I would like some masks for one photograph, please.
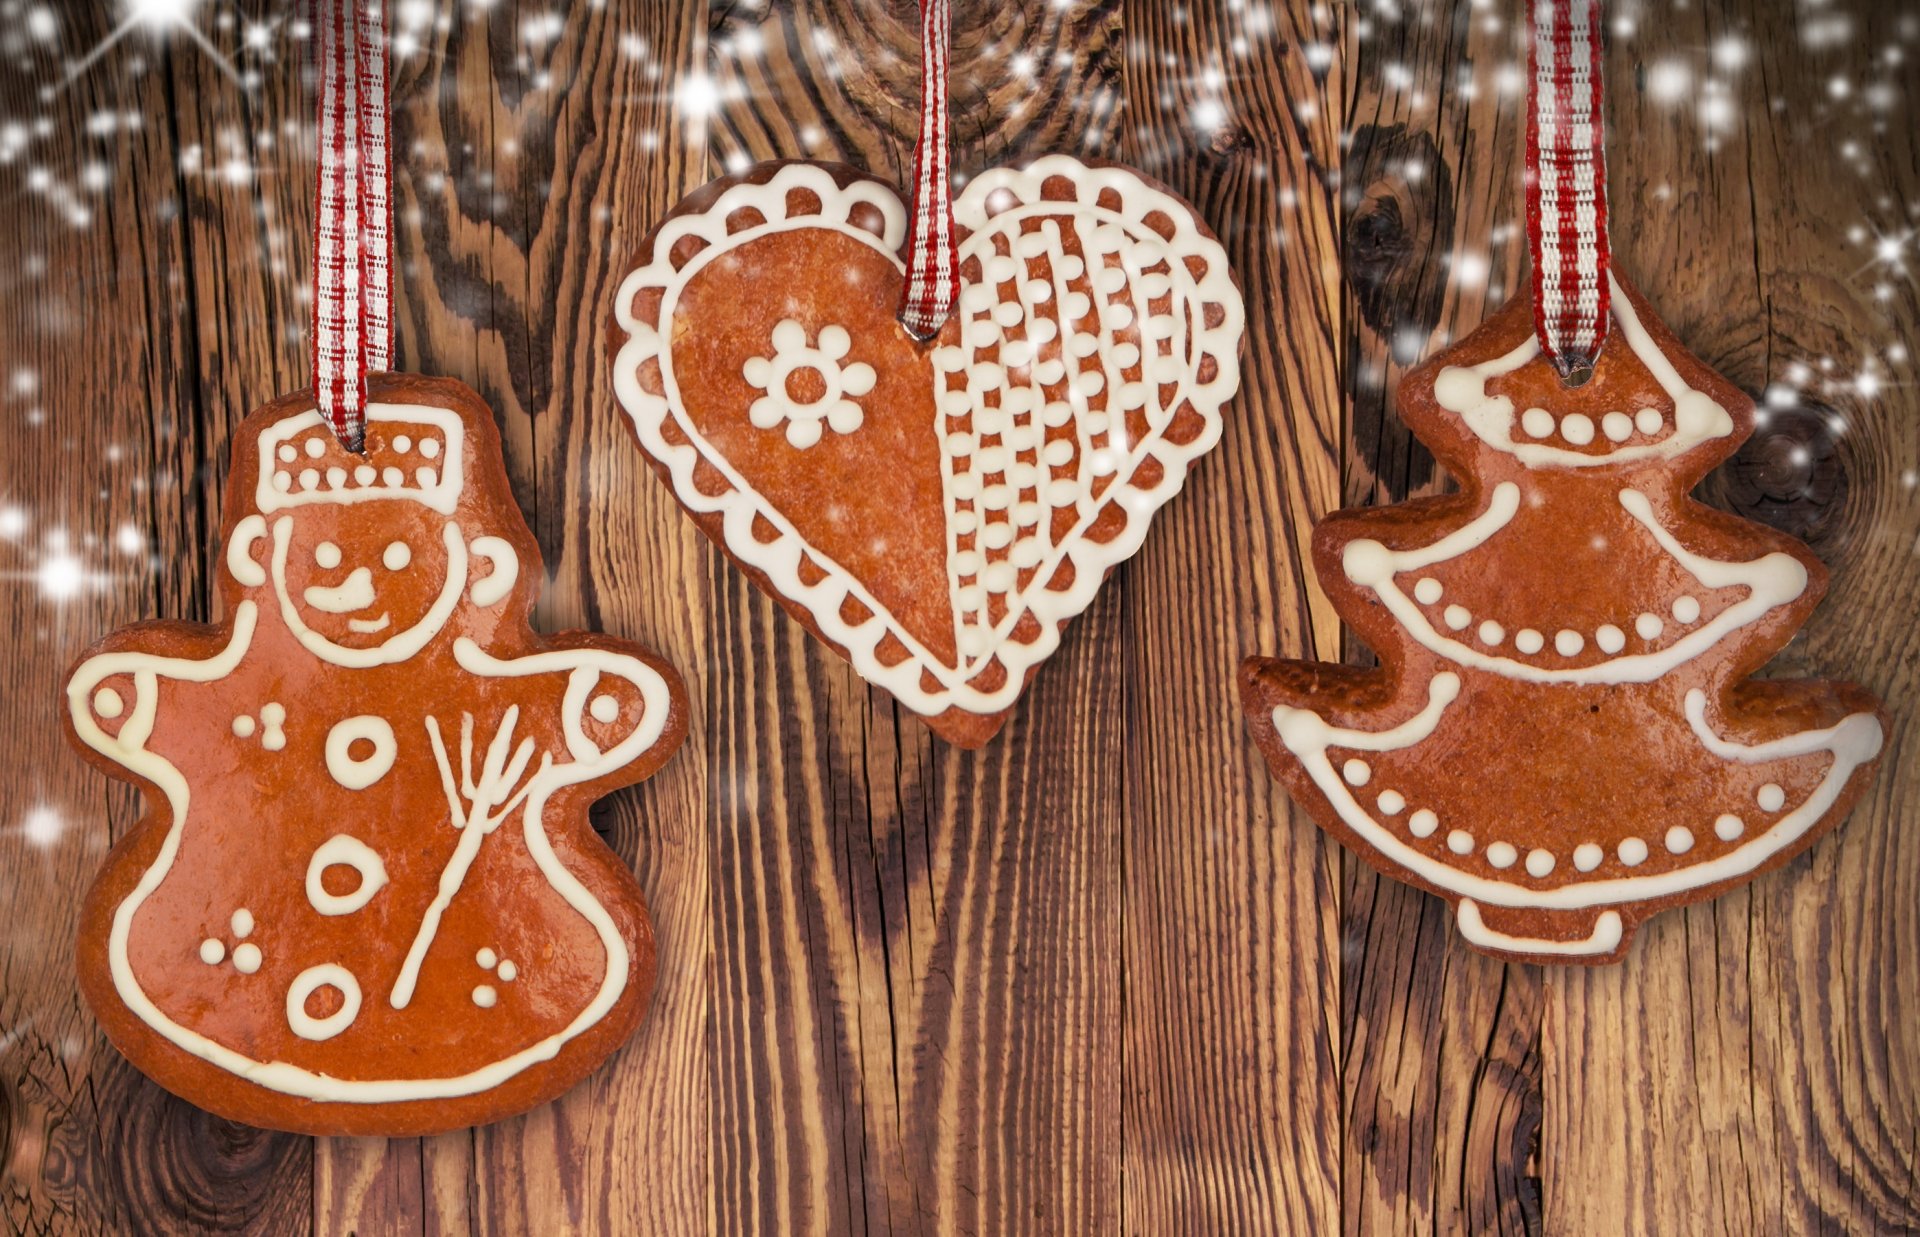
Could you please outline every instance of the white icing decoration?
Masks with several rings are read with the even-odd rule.
[[[1398,792],[1390,789],[1380,793],[1376,804],[1384,815],[1391,816],[1396,815],[1405,808],[1405,798]]]
[[[231,724],[232,733],[237,737],[245,739],[252,737],[256,729],[256,722],[253,716],[243,714],[235,717]]]
[[[1371,770],[1366,761],[1355,758],[1346,761],[1343,770],[1343,775],[1348,784],[1356,787],[1365,785],[1371,778]]]
[[[1438,828],[1438,816],[1429,809],[1422,808],[1412,813],[1408,823],[1409,830],[1414,836],[1423,838],[1431,836]]]
[[[1604,652],[1611,655],[1621,652],[1625,646],[1625,634],[1617,625],[1605,624],[1598,628],[1595,634],[1595,644]]]
[[[342,561],[342,553],[337,545],[329,541],[322,541],[314,548],[314,558],[317,565],[323,569],[331,570],[339,567]]]
[[[1610,411],[1603,416],[1601,424],[1602,431],[1611,442],[1623,442],[1634,433],[1634,420],[1628,414],[1618,411]]]
[[[103,718],[112,719],[119,717],[125,708],[124,701],[118,692],[108,687],[101,687],[95,694],[92,702],[94,710]]]
[[[1443,587],[1439,580],[1430,577],[1423,577],[1415,584],[1414,593],[1416,600],[1423,604],[1431,605],[1439,601],[1443,595]]]
[[[1782,787],[1773,783],[1767,783],[1760,787],[1756,795],[1757,805],[1764,811],[1777,813],[1785,804],[1785,793]]]
[[[1650,407],[1643,407],[1636,412],[1633,419],[1635,427],[1644,435],[1651,437],[1657,434],[1664,428],[1665,418],[1658,410]]]
[[[412,449],[412,439],[404,433],[395,437],[392,442],[392,448],[396,453],[405,454]]]
[[[1731,415],[1711,397],[1688,386],[1640,322],[1635,307],[1609,275],[1611,308],[1617,334],[1675,402],[1674,432],[1659,440],[1589,454],[1539,442],[1514,441],[1515,408],[1509,397],[1488,395],[1488,381],[1516,370],[1538,357],[1540,346],[1533,332],[1507,355],[1469,367],[1447,366],[1436,375],[1433,394],[1442,407],[1456,414],[1474,434],[1493,448],[1513,455],[1529,468],[1557,467],[1576,468],[1616,465],[1651,459],[1671,459],[1709,440],[1731,436],[1734,426]],[[1561,435],[1569,444],[1584,445],[1593,441],[1593,421],[1582,414],[1571,414],[1560,422]],[[1534,439],[1549,436],[1535,431],[1544,427],[1529,409],[1520,426]],[[1656,413],[1651,430],[1644,419],[1637,423],[1649,437],[1666,424]]]
[[[244,939],[251,935],[255,926],[255,921],[250,911],[243,907],[235,910],[230,918],[230,926],[236,938]]]
[[[259,946],[251,942],[239,944],[234,950],[232,957],[234,968],[242,974],[252,974],[258,972],[263,960],[262,952]]]
[[[382,717],[371,715],[361,715],[342,720],[331,728],[325,742],[325,759],[328,772],[339,785],[351,790],[363,790],[377,783],[394,765],[397,753],[397,744],[391,725]],[[363,757],[353,755],[354,745],[361,742],[370,743],[373,749]]]
[[[361,910],[388,882],[388,874],[378,853],[359,839],[347,834],[336,834],[318,847],[310,858],[305,880],[305,889],[309,902],[318,913],[327,916],[340,916]],[[345,894],[328,893],[322,880],[323,871],[332,866],[342,866],[354,869],[360,877],[356,888]]]
[[[1667,850],[1674,854],[1684,854],[1694,846],[1694,838],[1692,832],[1684,826],[1674,826],[1668,829],[1664,840]]]
[[[750,405],[749,419],[758,429],[784,428],[785,436],[792,447],[803,449],[814,445],[822,437],[822,423],[842,435],[858,431],[864,420],[863,408],[853,397],[867,395],[878,378],[871,366],[861,361],[842,365],[852,343],[846,328],[833,324],[820,329],[816,343],[809,343],[806,328],[798,321],[784,318],[772,329],[772,358],[756,356],[746,360],[743,373],[748,384],[765,392]],[[802,371],[816,374],[823,388],[821,395],[802,403],[791,394],[789,379]]]
[[[1721,814],[1715,821],[1715,835],[1723,841],[1731,842],[1738,839],[1745,830],[1744,820],[1734,814]]]
[[[1553,434],[1557,427],[1556,422],[1551,413],[1542,408],[1534,407],[1522,414],[1521,423],[1523,430],[1530,436],[1537,439],[1547,438]]]
[[[1497,841],[1487,846],[1486,857],[1490,865],[1497,869],[1504,869],[1511,866],[1517,860],[1517,852],[1515,847],[1504,841]]]
[[[497,991],[489,985],[482,984],[475,987],[472,992],[472,1000],[475,1005],[481,1008],[491,1008],[497,1003]]]
[[[356,463],[352,471],[355,487],[308,485],[294,492],[288,473],[271,471],[277,446],[306,434],[308,454],[317,460],[331,449],[348,462],[358,458],[348,456],[332,442],[332,434],[323,415],[316,408],[272,423],[259,437],[260,471],[254,499],[262,516],[305,505],[338,505],[397,498],[419,502],[444,515],[453,515],[464,484],[464,427],[458,414],[448,409],[417,405],[373,403],[365,409],[369,427],[397,423],[437,428],[447,445],[446,458],[432,484],[408,485],[399,469],[382,470],[369,463]],[[421,442],[422,453],[433,459],[440,449],[428,450],[429,440]]]
[[[1573,861],[1577,871],[1588,872],[1597,868],[1604,859],[1604,850],[1594,843],[1583,843],[1576,847],[1573,853]]]
[[[1878,754],[1884,738],[1878,719],[1868,712],[1850,715],[1832,727],[1797,733],[1754,746],[1721,739],[1706,723],[1707,693],[1697,688],[1688,691],[1684,707],[1690,726],[1706,751],[1725,760],[1753,764],[1821,753],[1832,756],[1817,788],[1796,808],[1738,846],[1700,862],[1645,876],[1604,878],[1540,889],[1460,871],[1408,843],[1361,807],[1326,753],[1331,748],[1370,752],[1400,751],[1429,738],[1461,691],[1458,675],[1442,670],[1429,680],[1427,704],[1414,716],[1385,730],[1372,731],[1337,728],[1310,710],[1279,706],[1271,714],[1275,730],[1346,825],[1387,859],[1437,888],[1494,906],[1576,909],[1632,901],[1649,901],[1743,876],[1792,844],[1827,813],[1855,769]],[[1649,856],[1644,840],[1629,836],[1617,844],[1621,864],[1635,867]],[[1692,845],[1692,833],[1676,825],[1665,840],[1679,854]],[[1472,850],[1472,836],[1457,829],[1449,837],[1449,846],[1459,855]]]
[[[1565,657],[1574,657],[1584,648],[1584,637],[1578,632],[1568,629],[1563,629],[1555,635],[1554,641],[1556,652]]]
[[[390,571],[401,571],[410,564],[412,555],[411,548],[405,541],[397,540],[390,543],[383,552],[383,565]]]
[[[1697,599],[1689,595],[1683,595],[1672,602],[1672,613],[1676,622],[1683,624],[1691,624],[1699,619],[1701,612],[1701,605]]]
[[[264,585],[268,578],[265,567],[251,557],[253,544],[267,534],[267,525],[263,516],[249,514],[237,523],[228,543],[225,558],[229,572],[242,585],[250,588]]]
[[[502,960],[497,969],[497,977],[504,982],[513,982],[517,977],[518,972],[516,964],[510,960]]]
[[[1018,169],[994,169],[971,179],[955,205],[955,222],[969,234],[959,253],[963,264],[978,259],[987,282],[964,289],[956,317],[965,345],[932,349],[932,374],[945,466],[949,576],[960,665],[949,665],[904,631],[851,572],[805,545],[796,528],[749,486],[682,413],[672,350],[684,333],[674,322],[682,289],[708,265],[764,236],[807,228],[835,232],[870,247],[895,265],[906,231],[906,209],[892,189],[866,180],[840,187],[826,169],[800,163],[780,168],[766,184],[729,184],[707,211],[671,219],[654,238],[655,262],[628,275],[615,302],[625,339],[615,363],[615,390],[648,454],[665,465],[681,503],[697,514],[721,513],[727,549],[807,611],[825,637],[844,648],[858,672],[922,715],[957,707],[989,714],[1012,704],[1030,668],[1055,651],[1061,625],[1088,605],[1108,570],[1137,551],[1152,512],[1179,491],[1190,464],[1220,436],[1220,407],[1239,385],[1237,351],[1245,314],[1220,245],[1201,234],[1188,207],[1128,172],[1053,155]],[[1071,427],[1070,454],[1064,464],[1041,463],[1033,446],[1005,446],[1010,473],[989,484],[976,448],[997,418],[1002,428]],[[963,505],[978,497],[977,530],[1006,523],[1028,496],[989,493],[1036,469],[1028,489],[1067,525],[1056,537],[1050,519],[1014,520],[1014,540],[968,570],[962,554],[977,552],[985,536],[957,531]],[[1131,516],[1119,534],[1099,544],[1082,535],[1110,501]],[[1163,432],[1184,403],[1199,417],[1199,432],[1185,444],[1169,442]],[[703,493],[694,476],[703,461],[730,482],[722,494]],[[1115,337],[1118,304],[1145,332],[1140,342]],[[973,681],[990,657],[1008,672],[991,692]],[[678,269],[670,256],[688,237],[706,245]],[[877,653],[890,635],[910,656],[890,666]],[[1131,406],[1149,430],[1134,440],[1118,410]],[[748,208],[765,221],[730,232],[727,217]],[[1047,182],[1074,186],[1076,200],[1043,200]],[[1149,490],[1131,481],[1149,459],[1162,474]],[[812,585],[799,577],[803,553],[826,573]],[[842,616],[849,597],[874,616],[856,623]],[[1030,642],[1009,637],[1031,615],[1040,631]],[[1073,583],[1058,592],[1045,586],[1069,563]],[[664,395],[648,391],[641,378],[655,363]],[[1171,239],[1144,224],[1154,213],[1172,223]],[[790,217],[789,202],[801,196],[819,212]],[[1090,488],[1101,475],[1116,478],[1097,503]],[[772,542],[754,535],[759,519],[777,530]],[[1004,609],[998,622],[987,613],[997,592]],[[1166,313],[1150,311],[1155,298],[1171,298]],[[1036,301],[1036,280],[1052,286]],[[1114,209],[1097,203],[1110,190]],[[852,222],[877,219],[875,231]]]
[[[610,695],[603,694],[593,698],[589,707],[589,712],[593,719],[603,724],[613,723],[619,716],[619,706],[617,700]]]
[[[1638,635],[1644,639],[1650,641],[1658,638],[1664,629],[1664,623],[1658,616],[1643,612],[1635,618],[1635,629]]]
[[[1495,621],[1489,620],[1481,622],[1478,631],[1478,636],[1483,643],[1491,647],[1499,645],[1503,641],[1505,633],[1503,627]]]
[[[1480,948],[1532,955],[1582,956],[1596,954],[1609,954],[1619,947],[1624,934],[1623,919],[1617,911],[1609,910],[1598,915],[1589,937],[1575,940],[1562,940],[1513,936],[1487,927],[1474,900],[1462,897],[1456,909],[1456,922],[1463,939]]]
[[[1663,649],[1617,656],[1584,666],[1547,667],[1487,653],[1437,631],[1413,599],[1400,589],[1396,578],[1455,558],[1482,545],[1510,523],[1519,507],[1520,489],[1515,482],[1502,482],[1491,491],[1486,509],[1467,524],[1424,547],[1394,552],[1376,540],[1358,538],[1343,549],[1343,569],[1352,583],[1373,589],[1396,620],[1418,643],[1449,661],[1512,679],[1540,683],[1639,683],[1658,679],[1718,643],[1725,635],[1800,597],[1807,584],[1806,568],[1795,558],[1779,551],[1748,562],[1726,562],[1697,555],[1683,547],[1655,518],[1650,501],[1636,489],[1619,490],[1620,505],[1649,532],[1661,548],[1707,588],[1743,587],[1748,595]],[[1530,627],[1517,633],[1514,646],[1523,656],[1540,652],[1544,638]],[[1579,652],[1585,641],[1577,632],[1561,631],[1555,638],[1556,650],[1569,657]],[[1675,602],[1676,616],[1684,609]]]
[[[492,970],[497,964],[498,959],[495,950],[483,946],[476,954],[476,964],[483,969]]]
[[[1555,856],[1549,851],[1537,848],[1529,851],[1524,865],[1528,874],[1536,878],[1544,878],[1552,873],[1556,863]]]
[[[470,599],[475,606],[487,608],[504,601],[512,592],[518,573],[518,556],[511,543],[497,536],[483,536],[475,539],[472,545],[473,554],[491,563],[491,572],[475,582],[470,591]]]
[[[216,938],[207,938],[201,942],[198,952],[201,961],[208,965],[217,965],[224,960],[226,951],[224,943]]]
[[[287,1020],[294,1033],[307,1040],[320,1041],[330,1039],[347,1029],[357,1016],[363,997],[357,981],[351,972],[337,963],[328,963],[308,968],[299,974],[289,988],[286,1001]],[[322,987],[333,987],[342,994],[343,1004],[326,1018],[315,1018],[306,1011],[306,1000]],[[351,1087],[357,1084],[342,1080],[335,1085]]]
[[[265,750],[276,751],[283,749],[287,742],[284,730],[286,715],[285,707],[277,702],[269,702],[262,706],[260,713],[261,735],[261,745]]]
[[[1471,622],[1471,614],[1463,607],[1456,604],[1447,606],[1443,616],[1444,622],[1449,629],[1457,631],[1466,628]]]

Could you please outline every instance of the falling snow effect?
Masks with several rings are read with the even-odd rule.
[[[59,233],[98,230],[129,203],[122,184],[137,152],[170,149],[179,193],[132,203],[169,220],[250,204],[259,226],[225,243],[260,245],[262,269],[289,284],[278,329],[290,343],[305,337],[307,237],[275,216],[270,187],[313,166],[313,124],[304,112],[271,129],[244,129],[237,120],[170,141],[148,79],[179,57],[197,57],[238,96],[254,97],[305,66],[310,33],[295,3],[275,5],[264,19],[244,14],[229,0],[121,0],[105,25],[53,0],[0,0],[0,73],[9,74],[12,114],[0,113],[0,194],[13,216],[0,248],[0,283],[27,336],[61,347],[86,333],[83,304],[59,285]],[[1227,0],[1172,10],[1180,56],[1121,41],[1117,50],[1155,89],[1130,101],[1111,75],[1080,72],[1086,7],[1063,1],[1040,7],[999,45],[971,48],[1017,82],[1009,124],[1060,121],[1060,145],[1084,155],[1122,157],[1152,172],[1156,161],[1230,156],[1258,180],[1283,143],[1260,128],[1279,123],[1268,63],[1279,58],[1292,81],[1325,83],[1326,93],[1293,88],[1291,123],[1319,127],[1355,82],[1370,116],[1431,130],[1443,106],[1492,102],[1513,125],[1525,109],[1524,25],[1510,0],[1453,6],[1376,1],[1316,8],[1305,32],[1267,3]],[[1762,48],[1738,24],[1703,46],[1675,46],[1655,38],[1673,1],[1613,0],[1609,36],[1640,60],[1638,81],[1614,84],[1699,145],[1707,159],[1738,159],[1747,117],[1786,106],[1766,83],[1802,73],[1823,85],[1805,127],[1810,157],[1863,186],[1853,218],[1808,219],[1854,258],[1835,273],[1881,311],[1880,334],[1851,355],[1775,356],[1761,403],[1761,424],[1817,414],[1836,438],[1851,428],[1833,408],[1870,409],[1892,389],[1912,387],[1912,286],[1920,252],[1920,203],[1891,200],[1877,190],[1888,142],[1908,142],[1914,122],[1910,57],[1920,53],[1920,11],[1878,23],[1872,46],[1858,0],[1800,0],[1796,45]],[[179,564],[159,560],[141,516],[151,497],[208,481],[208,473],[133,472],[154,445],[78,443],[63,426],[85,421],[77,396],[49,388],[35,368],[0,362],[0,423],[32,452],[60,452],[71,493],[53,510],[34,510],[0,463],[0,586],[26,595],[44,619],[31,636],[71,652],[119,611],[146,607],[158,581],[178,586]],[[768,79],[771,57],[797,59],[822,93],[858,72],[865,91],[873,73],[830,29],[770,13],[765,0],[740,0],[706,41],[704,61],[632,29],[606,31],[632,106],[672,117],[678,131],[631,125],[626,132],[641,156],[678,144],[706,150],[714,165],[736,172],[753,161],[740,133],[766,140],[761,123],[730,125]],[[556,49],[580,38],[581,22],[620,21],[603,1],[507,8],[487,0],[390,0],[391,54],[404,92],[453,35],[510,41],[506,58],[492,57],[503,92],[548,96],[550,115],[571,82],[555,79]],[[465,209],[505,217],[513,206],[492,169],[520,153],[518,131],[502,123],[487,150],[417,146],[404,152],[401,201],[455,196]],[[1451,287],[1498,301],[1525,233],[1510,215],[1488,227],[1489,248],[1440,254]],[[1316,168],[1317,183],[1280,183],[1273,247],[1296,245],[1303,196],[1334,193],[1351,213],[1369,187],[1343,184],[1339,166]],[[1404,24],[1454,20],[1465,55],[1449,66],[1402,63],[1371,49],[1399,47]],[[843,146],[823,125],[849,114],[837,107],[776,136],[795,157],[828,157]],[[15,826],[34,846],[52,847],[66,831],[59,808],[25,807]],[[1425,355],[1448,341],[1414,323],[1390,341],[1397,364]],[[1446,170],[1410,157],[1383,172],[1415,189]],[[1086,84],[1073,98],[1042,89],[1064,73]],[[1654,184],[1652,199],[1686,207],[1675,184]],[[162,421],[155,442],[169,443],[175,429]]]

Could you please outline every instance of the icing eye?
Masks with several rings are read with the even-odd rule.
[[[317,565],[324,569],[338,568],[343,558],[340,549],[334,544],[330,542],[322,542],[314,549],[314,558]]]
[[[383,562],[387,569],[397,571],[404,569],[411,562],[411,550],[406,542],[397,540],[387,546],[383,554]]]

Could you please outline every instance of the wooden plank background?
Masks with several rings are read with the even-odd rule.
[[[1222,441],[1039,677],[1005,732],[982,754],[955,753],[809,640],[684,522],[615,422],[603,331],[625,254],[681,193],[762,156],[831,156],[903,177],[919,88],[912,0],[620,0],[393,4],[399,355],[403,368],[463,378],[497,410],[515,485],[553,576],[537,621],[604,628],[661,649],[695,687],[691,739],[660,776],[603,804],[596,821],[640,873],[660,935],[661,987],[635,1042],[573,1095],[490,1128],[402,1142],[297,1139],[215,1121],[145,1082],[100,1039],[73,985],[71,931],[82,889],[137,803],[63,750],[56,685],[73,655],[100,632],[147,614],[206,618],[229,431],[248,409],[301,384],[312,154],[301,32],[286,0],[199,5],[192,39],[135,31],[82,67],[123,16],[120,6],[0,0],[0,715],[18,754],[0,789],[0,1212],[12,1232],[196,1230],[770,1233],[1878,1232],[1920,1229],[1920,731],[1920,391],[1915,385],[1920,15],[1892,1],[1615,0],[1607,76],[1615,253],[1692,348],[1770,406],[1768,425],[1703,491],[1713,503],[1805,536],[1834,570],[1832,597],[1776,669],[1857,677],[1892,703],[1891,751],[1879,781],[1842,831],[1752,888],[1656,921],[1619,968],[1558,971],[1489,962],[1461,948],[1440,902],[1382,879],[1326,841],[1266,778],[1229,690],[1249,652],[1355,657],[1305,565],[1310,521],[1343,502],[1390,502],[1447,485],[1393,416],[1390,389],[1408,364],[1474,324],[1521,280],[1519,2],[1338,5],[1295,0],[961,0],[954,28],[955,163],[962,173],[1054,149],[1124,159],[1187,194],[1229,247],[1250,306],[1245,382]]]

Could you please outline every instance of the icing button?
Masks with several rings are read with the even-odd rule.
[[[497,991],[489,985],[482,984],[477,986],[473,989],[472,996],[473,1003],[480,1008],[491,1008],[497,1003]]]
[[[1377,801],[1380,811],[1384,814],[1390,816],[1396,815],[1405,808],[1405,799],[1399,792],[1389,789],[1380,794]]]
[[[1423,604],[1430,605],[1439,601],[1443,594],[1444,590],[1440,582],[1432,577],[1424,577],[1416,582],[1414,589],[1414,595],[1417,601]]]
[[[1694,846],[1694,837],[1691,831],[1683,826],[1674,826],[1667,831],[1665,838],[1665,844],[1668,851],[1676,855],[1686,853]]]
[[[1645,841],[1636,837],[1630,837],[1619,842],[1617,849],[1618,857],[1623,864],[1630,867],[1639,865],[1648,857],[1649,849]]]
[[[1722,814],[1715,820],[1715,834],[1723,841],[1731,842],[1741,836],[1745,829],[1744,821],[1739,817],[1732,814]]]
[[[1785,804],[1785,793],[1783,788],[1776,784],[1768,783],[1760,787],[1756,795],[1756,802],[1761,809],[1768,812],[1778,812]]]
[[[1607,624],[1600,627],[1595,634],[1595,643],[1604,652],[1610,655],[1619,653],[1625,647],[1625,633],[1617,626]]]
[[[1592,843],[1583,843],[1576,847],[1573,853],[1573,862],[1576,869],[1582,872],[1589,872],[1598,867],[1604,858],[1604,852],[1600,846]]]
[[[1466,855],[1474,849],[1474,840],[1470,834],[1462,830],[1454,830],[1448,835],[1447,844],[1450,850],[1457,855]]]
[[[1515,637],[1515,646],[1521,653],[1530,655],[1539,653],[1544,647],[1544,638],[1540,632],[1529,627],[1518,632]]]
[[[1505,632],[1500,624],[1491,620],[1481,622],[1478,631],[1479,638],[1482,642],[1490,646],[1498,646],[1504,640]]]
[[[1563,418],[1560,425],[1561,435],[1570,443],[1577,446],[1585,446],[1593,441],[1595,430],[1592,420],[1583,414],[1573,413]]]
[[[1343,766],[1343,777],[1351,785],[1356,787],[1365,785],[1371,777],[1371,767],[1363,760],[1356,758],[1349,758]]]
[[[1689,595],[1683,595],[1672,603],[1672,614],[1677,623],[1690,624],[1698,620],[1701,613],[1700,601]]]
[[[1659,637],[1663,631],[1664,623],[1658,616],[1650,613],[1642,613],[1635,619],[1635,630],[1643,639],[1651,641]]]
[[[226,952],[224,943],[214,938],[207,938],[201,942],[198,952],[200,958],[206,965],[217,965],[224,960]]]
[[[1554,642],[1556,651],[1563,656],[1568,657],[1574,656],[1581,652],[1585,643],[1584,637],[1579,633],[1566,628],[1555,634]]]
[[[1429,837],[1436,831],[1438,823],[1437,815],[1433,811],[1423,808],[1413,812],[1408,821],[1408,828],[1414,836],[1422,838]]]
[[[1536,878],[1544,878],[1552,872],[1556,864],[1555,856],[1547,850],[1535,848],[1528,853],[1525,866],[1528,874]]]
[[[1456,604],[1448,606],[1444,612],[1443,618],[1446,624],[1450,629],[1458,631],[1468,626],[1471,621],[1471,615],[1465,608]]]
[[[249,942],[236,946],[233,952],[233,964],[236,970],[244,974],[252,974],[258,971],[262,963],[262,952],[256,944]]]
[[[1489,864],[1497,869],[1504,869],[1511,866],[1518,857],[1516,848],[1503,840],[1489,845],[1486,850],[1486,858]]]

